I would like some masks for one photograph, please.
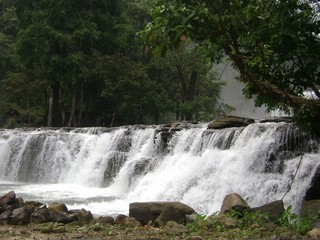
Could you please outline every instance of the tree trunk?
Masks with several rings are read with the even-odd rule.
[[[75,116],[76,100],[76,88],[74,87],[72,98],[72,100],[70,112],[70,116],[68,124],[68,128],[69,127],[75,126]]]
[[[60,114],[59,111],[59,105],[60,87],[59,82],[55,82],[51,87],[50,90],[48,106],[48,113],[47,126],[50,127],[58,127],[59,125]]]
[[[84,84],[82,80],[81,84],[80,97],[80,102],[79,115],[78,122],[78,126],[79,128],[82,124],[82,116],[83,108],[84,92]]]
[[[49,97],[48,106],[48,111],[47,122],[47,126],[50,127],[52,126],[53,116],[52,118],[53,114],[53,91],[54,90],[50,89]]]

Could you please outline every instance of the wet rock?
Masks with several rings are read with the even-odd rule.
[[[220,129],[234,127],[244,127],[255,122],[254,119],[248,118],[239,117],[235,116],[226,116],[228,117],[221,118],[214,121],[208,124],[208,129]]]
[[[305,201],[316,200],[316,199],[320,199],[320,167],[318,167],[314,176],[311,183],[310,187],[307,191],[305,195]]]
[[[263,123],[272,122],[278,123],[281,122],[285,122],[289,123],[293,122],[292,117],[272,117],[270,118],[263,119],[259,122]]]

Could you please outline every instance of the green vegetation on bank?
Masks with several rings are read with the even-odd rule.
[[[223,216],[219,216],[214,215],[209,217],[200,215],[196,218],[194,222],[186,225],[191,229],[191,235],[197,235],[201,236],[210,234],[209,239],[268,239],[275,236],[282,237],[290,237],[305,236],[309,231],[313,229],[313,218],[303,219],[299,219],[297,214],[292,213],[291,206],[289,206],[281,215],[281,216],[274,221],[270,221],[268,214],[264,213],[256,212],[251,213],[247,211],[239,212],[235,210],[231,210]]]

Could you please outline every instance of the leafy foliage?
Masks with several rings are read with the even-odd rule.
[[[144,31],[147,40],[152,44],[152,48],[157,52],[163,53],[180,45],[182,39],[190,38],[208,48],[207,54],[214,60],[219,60],[222,53],[227,55],[231,60],[240,73],[240,80],[246,84],[244,93],[249,97],[255,97],[257,105],[266,105],[270,110],[276,108],[291,109],[303,123],[302,126],[306,126],[314,131],[319,132],[318,128],[315,123],[320,119],[319,114],[307,115],[305,119],[301,119],[300,108],[303,107],[314,112],[319,112],[320,105],[319,80],[320,67],[319,56],[320,52],[319,29],[320,22],[318,9],[312,7],[308,1],[289,0],[281,1],[240,1],[236,0],[226,1],[195,1],[176,0],[172,1],[158,1],[152,11],[153,21],[147,25]],[[304,95],[305,91],[313,91],[317,99],[306,99]]]

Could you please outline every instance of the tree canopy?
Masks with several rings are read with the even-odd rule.
[[[163,53],[180,45],[182,40],[189,38],[205,46],[207,50],[207,54],[214,61],[219,61],[219,56],[226,55],[232,61],[234,66],[240,73],[240,79],[245,85],[244,92],[247,97],[254,97],[257,105],[266,105],[270,110],[277,108],[292,111],[297,121],[301,125],[319,133],[318,125],[320,120],[320,94],[319,90],[320,80],[320,22],[318,1],[303,1],[295,0],[273,1],[219,0],[210,1],[182,0],[174,0],[170,1],[157,1],[152,11],[152,20],[147,26],[144,31],[153,50],[159,53]],[[306,92],[312,92],[314,98],[306,98]]]
[[[45,125],[54,127],[65,126],[73,127],[90,126],[110,126],[140,123],[156,123],[175,120],[194,120],[199,121],[208,120],[223,114],[229,110],[219,99],[222,83],[211,70],[212,63],[202,60],[203,50],[190,40],[179,52],[172,51],[168,56],[158,57],[148,50],[148,46],[138,34],[150,20],[149,11],[155,0],[41,0],[37,1],[21,0],[12,1],[0,0],[0,127],[33,126]]]

